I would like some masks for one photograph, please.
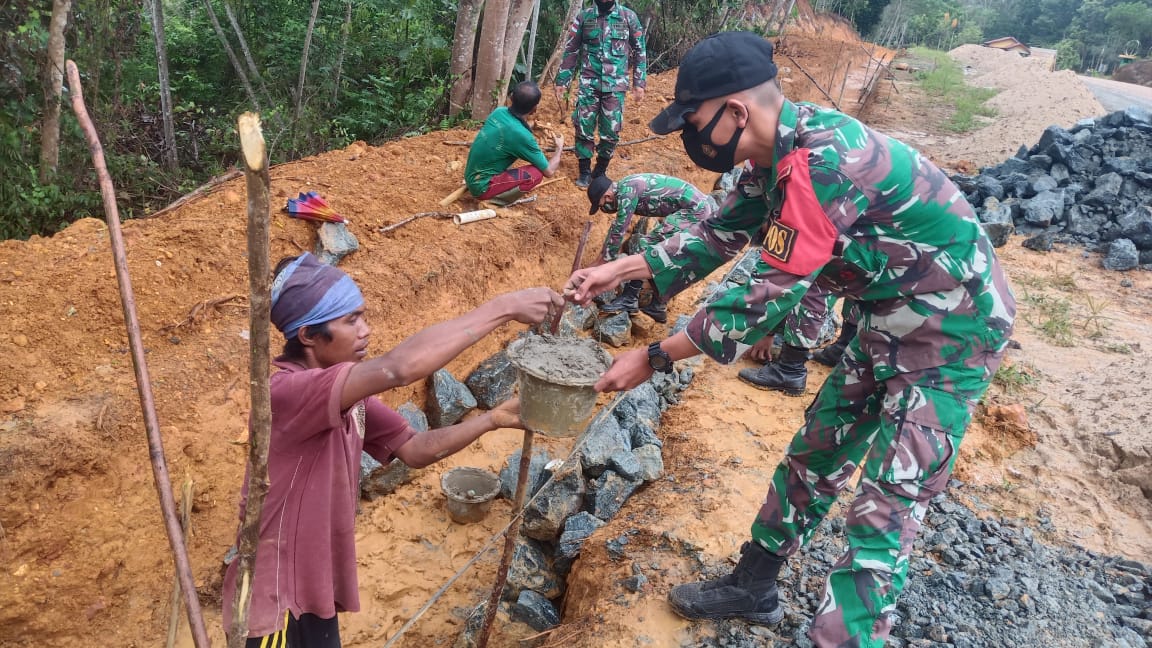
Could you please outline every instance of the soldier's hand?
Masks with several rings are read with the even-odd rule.
[[[578,270],[572,274],[564,286],[563,293],[564,299],[585,306],[595,296],[607,290],[614,289],[619,283],[615,269],[609,264],[604,264]]]
[[[529,324],[539,323],[560,313],[564,306],[564,300],[559,294],[547,287],[537,287],[504,294],[495,299],[500,301],[505,313],[512,319],[519,322]]]
[[[634,101],[638,103],[642,101],[645,95],[645,88],[640,87],[636,87],[633,91],[633,95]]]
[[[564,139],[562,135],[556,134],[553,139],[556,150],[561,150],[564,145]]]
[[[654,371],[648,364],[647,348],[638,348],[623,353],[615,357],[610,368],[599,380],[594,387],[598,392],[623,391],[631,389],[642,383],[653,375]]]

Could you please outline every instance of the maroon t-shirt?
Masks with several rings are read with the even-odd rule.
[[[311,369],[279,359],[273,363],[281,369],[270,378],[272,420],[268,464],[270,486],[262,510],[248,625],[250,638],[269,635],[283,628],[286,609],[297,617],[306,612],[328,619],[339,612],[359,610],[355,549],[355,514],[359,493],[359,468],[362,449],[382,463],[390,462],[394,452],[415,434],[404,418],[374,398],[366,398],[344,412],[340,408],[341,393],[353,363],[345,363],[322,369]],[[230,629],[238,559],[228,566],[223,587],[223,619],[225,629]],[[243,520],[248,480],[246,475],[241,497],[240,516]]]

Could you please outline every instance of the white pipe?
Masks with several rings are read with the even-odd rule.
[[[487,219],[495,218],[498,214],[492,209],[482,209],[480,210],[472,211],[460,213],[453,216],[453,221],[455,225],[460,225]]]

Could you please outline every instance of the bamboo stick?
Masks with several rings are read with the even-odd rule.
[[[127,262],[126,251],[112,180],[107,170],[102,145],[84,102],[78,69],[70,59],[66,64],[72,107],[85,134],[99,182],[106,217],[134,369],[147,436],[154,481],[159,496],[164,523],[182,589],[190,626],[196,648],[208,648],[210,644],[205,628],[185,545],[177,515],[161,437]]]
[[[248,489],[243,521],[238,544],[236,587],[233,603],[233,616],[228,643],[229,648],[242,648],[247,640],[252,571],[256,557],[261,512],[269,486],[267,464],[271,419],[269,386],[270,360],[269,347],[271,271],[269,261],[270,230],[269,207],[269,179],[266,149],[258,114],[247,112],[238,117],[238,130],[245,167],[247,194],[248,234],[247,240],[250,289],[249,302],[250,326],[250,394],[251,404],[249,446],[249,468]]]

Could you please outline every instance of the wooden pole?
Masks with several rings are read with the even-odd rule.
[[[506,531],[504,547],[494,586],[486,607],[484,620],[477,637],[476,648],[486,648],[494,619],[498,608],[501,595],[505,586],[516,541],[520,534],[520,524],[513,523]],[[527,486],[527,477],[530,470],[531,456],[535,433],[526,429],[524,434],[513,506],[513,521],[519,516],[525,501]]]
[[[592,221],[585,221],[584,228],[580,239],[578,245],[572,267],[571,273],[574,273],[580,269],[582,264],[582,258],[584,251],[592,226]],[[552,335],[557,335],[559,330],[559,325],[567,305],[565,305],[555,317],[552,323],[550,331]]]
[[[85,134],[99,182],[109,233],[131,353],[147,436],[154,481],[160,500],[162,515],[180,581],[195,648],[208,648],[210,644],[205,628],[172,491],[157,417],[128,267],[113,183],[106,166],[102,146],[95,128],[84,103],[78,68],[70,59],[66,64],[72,107]]]
[[[238,130],[244,162],[247,192],[250,337],[250,397],[251,401],[247,495],[238,546],[236,587],[233,603],[233,620],[228,635],[228,648],[242,648],[247,640],[252,570],[256,557],[260,519],[265,497],[269,489],[267,463],[271,418],[269,388],[270,358],[269,347],[271,271],[269,261],[270,230],[269,207],[269,179],[266,148],[258,114],[247,112],[238,117]]]

